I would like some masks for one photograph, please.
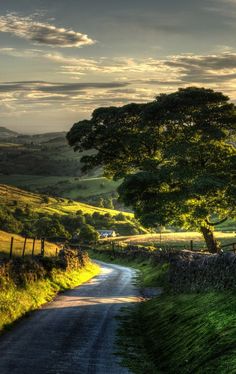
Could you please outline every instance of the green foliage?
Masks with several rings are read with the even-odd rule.
[[[81,227],[79,235],[79,240],[90,243],[95,242],[99,239],[99,235],[97,231],[90,225],[86,224]]]
[[[95,154],[82,158],[86,169],[97,166],[103,166],[106,174],[119,178],[125,176],[124,181],[118,189],[121,201],[132,207],[137,217],[147,226],[160,225],[173,225],[188,228],[208,228],[205,232],[206,242],[210,250],[210,241],[215,244],[209,228],[212,217],[223,218],[232,215],[236,200],[236,149],[234,145],[236,116],[235,106],[229,102],[228,98],[221,93],[208,89],[190,87],[171,94],[159,95],[154,102],[143,104],[132,104],[119,108],[100,108],[94,111],[91,121],[84,122],[75,124],[67,136],[70,144],[77,150],[84,151],[92,148],[96,150]]]
[[[19,233],[21,232],[23,228],[23,224],[15,218],[13,214],[8,209],[4,209],[2,206],[0,209],[0,228],[1,230],[10,232]]]
[[[48,217],[43,217],[39,219],[38,219],[35,226],[36,226],[36,230],[37,236],[42,237],[48,238],[53,237],[64,237],[69,239],[70,238],[70,234],[65,228],[62,224],[59,219],[52,217],[54,218]]]

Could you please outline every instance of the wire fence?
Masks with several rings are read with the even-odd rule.
[[[2,251],[2,254],[9,257],[10,259],[14,257],[22,257],[29,256],[34,257],[39,255],[43,257],[46,256],[57,256],[59,251],[59,247],[55,244],[49,243],[43,238],[38,239],[36,238],[27,238],[19,239],[13,236],[12,236],[9,243],[4,242],[4,251]]]

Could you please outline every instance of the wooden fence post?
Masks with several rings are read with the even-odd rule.
[[[34,256],[35,244],[35,240],[37,239],[33,238],[32,251],[31,255],[32,255],[33,258]]]
[[[22,253],[22,257],[26,256],[25,255],[25,253],[26,247],[27,239],[25,236],[24,243]]]
[[[191,240],[190,243],[190,250],[193,251],[193,240]]]
[[[14,237],[11,237],[10,250],[9,257],[11,260],[13,253],[13,249]]]
[[[114,241],[111,242],[112,247],[112,251],[114,257],[115,255],[115,246]]]
[[[236,243],[233,243],[233,252],[236,253]]]
[[[45,240],[43,237],[41,240],[41,255],[44,256],[45,248]]]

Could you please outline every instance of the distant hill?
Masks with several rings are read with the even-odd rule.
[[[19,134],[18,133],[11,130],[5,127],[1,127],[0,125],[0,139],[16,138]]]
[[[19,134],[4,127],[0,127],[0,183],[11,185],[38,193],[44,193],[53,196],[58,196],[81,201],[94,205],[103,206],[109,208],[114,206],[119,209],[125,210],[118,201],[116,190],[119,184],[111,180],[103,179],[103,168],[95,168],[83,174],[82,169],[81,156],[90,155],[93,151],[87,151],[82,153],[76,152],[68,145],[66,138],[66,132],[54,132],[30,135]]]
[[[59,139],[62,142],[66,143],[66,132],[49,132],[51,133],[47,133],[28,135],[18,134],[17,141],[17,142],[27,144],[31,143],[36,144],[40,144],[50,142],[55,140],[58,142]]]
[[[39,143],[49,142],[54,140],[55,139],[60,140],[65,143],[66,132],[65,131],[59,132],[53,132],[38,134],[34,134],[30,135],[16,132],[9,129],[5,127],[0,127],[0,140],[10,140],[19,144],[32,143],[36,144]]]

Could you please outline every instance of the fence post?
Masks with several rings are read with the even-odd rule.
[[[27,239],[25,236],[24,243],[22,253],[22,257],[24,257],[25,256],[25,252]]]
[[[11,259],[12,258],[13,250],[14,237],[11,237],[10,249],[9,258]]]
[[[58,255],[58,248],[56,248],[56,258]]]
[[[236,253],[236,243],[233,243],[233,252]]]
[[[37,239],[33,238],[32,251],[31,255],[32,255],[33,258],[34,256],[35,244],[35,240]]]
[[[45,248],[45,240],[43,237],[41,240],[41,255],[44,256]]]
[[[115,245],[113,240],[111,243],[112,247],[112,251],[114,257],[115,254]]]
[[[191,240],[190,243],[190,250],[193,251],[193,240]]]

